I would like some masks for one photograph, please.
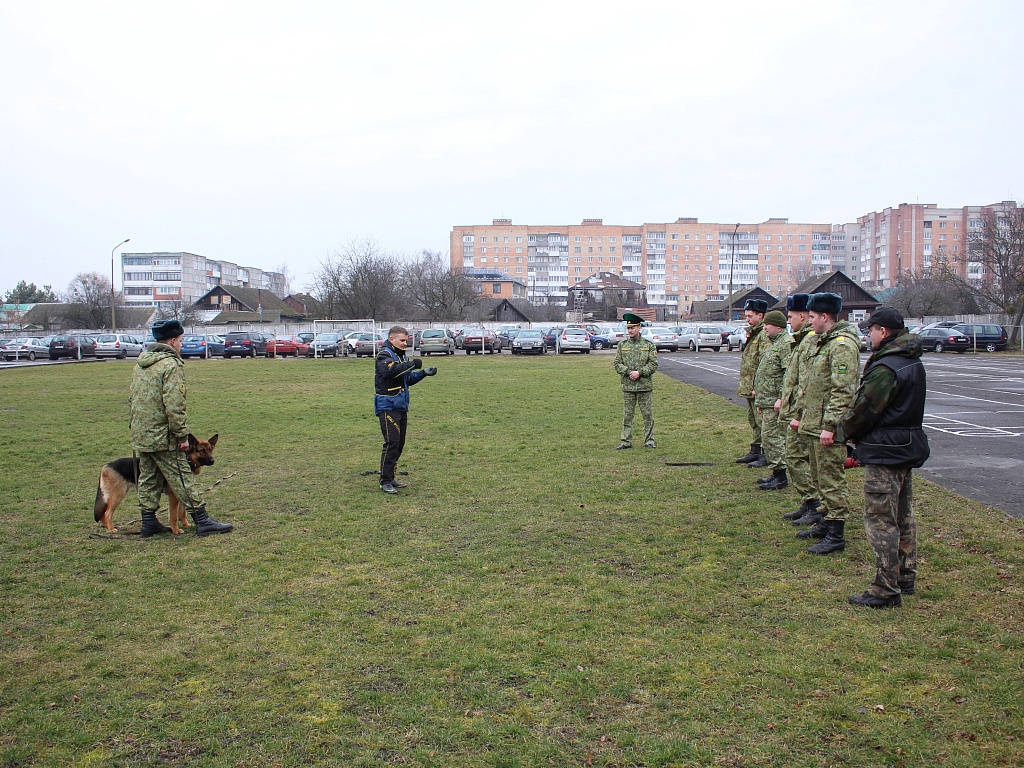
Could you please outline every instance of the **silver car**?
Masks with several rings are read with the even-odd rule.
[[[427,355],[436,353],[448,355],[454,354],[454,341],[446,330],[442,329],[425,329],[420,333],[419,347],[420,355]]]
[[[513,355],[518,354],[546,354],[547,348],[545,337],[539,330],[523,330],[516,335],[511,344],[511,352]]]
[[[558,354],[563,354],[569,351],[578,351],[584,354],[590,354],[590,338],[588,332],[582,328],[568,327],[563,329],[556,339],[556,350]]]
[[[0,348],[0,353],[6,361],[12,361],[26,360],[33,361],[40,357],[46,357],[49,353],[49,345],[38,338],[23,337],[10,340]]]
[[[710,348],[716,352],[720,351],[722,344],[722,333],[718,326],[697,324],[683,327],[679,337],[679,345],[687,348],[691,351],[697,351]]]
[[[641,336],[655,344],[656,348],[660,351],[667,350],[674,353],[678,350],[680,341],[678,336],[672,329],[665,327],[644,327],[641,331]]]
[[[107,334],[99,334],[94,337],[96,341],[96,357],[113,357],[124,359],[129,356],[137,357],[145,350],[142,341],[135,336],[123,333],[111,333]]]

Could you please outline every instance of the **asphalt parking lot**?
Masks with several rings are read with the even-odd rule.
[[[1013,517],[1024,517],[1024,439],[1024,357],[985,353],[951,354],[928,354],[924,356],[927,374],[928,388],[924,425],[931,445],[931,457],[919,474],[961,495],[996,507]],[[701,387],[745,408],[736,394],[740,353],[664,353],[659,355],[659,371],[681,381]],[[862,366],[867,355],[861,354]]]

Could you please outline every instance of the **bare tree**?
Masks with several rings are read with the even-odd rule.
[[[69,285],[63,299],[66,306],[64,313],[66,326],[87,329],[110,329],[111,313],[111,284],[108,278],[96,272],[78,274]],[[120,293],[114,294],[115,307],[123,306],[123,301]]]
[[[983,308],[995,308],[1012,318],[1011,338],[1015,338],[1024,315],[1024,207],[1006,208],[987,212],[982,219],[982,226],[969,233],[967,246],[968,266],[966,277],[950,271],[959,285],[974,295]],[[972,272],[972,263],[980,266],[980,273]]]
[[[470,279],[458,268],[450,266],[449,260],[439,253],[424,250],[418,257],[405,265],[403,272],[403,287],[405,296],[412,304],[419,315],[428,320],[449,321],[464,319],[468,310],[478,302],[479,298]]]
[[[401,287],[402,265],[395,255],[383,251],[377,243],[368,240],[352,242],[342,250],[327,257],[315,272],[309,291],[320,303],[325,318],[342,319],[371,318],[375,320],[400,315],[402,304]]]
[[[289,268],[286,262],[283,262],[273,270],[283,275],[285,284],[284,293],[282,297],[290,295],[292,292],[292,287],[293,277]]]
[[[970,300],[956,284],[943,272],[933,275],[904,271],[897,278],[897,285],[886,301],[899,310],[906,317],[918,317],[948,315],[971,312],[972,308]]]
[[[184,327],[194,326],[200,323],[201,316],[200,311],[194,304],[187,303],[181,300],[175,300],[173,301],[162,301],[154,314],[154,320],[172,319],[176,319],[180,321]]]

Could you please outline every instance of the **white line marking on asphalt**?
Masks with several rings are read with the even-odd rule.
[[[736,375],[737,369],[725,368],[720,365],[708,364],[697,364],[672,358],[662,358],[662,360],[684,366],[695,368],[722,375]]]
[[[990,427],[934,414],[925,414],[926,422],[930,419],[940,420],[947,424],[924,423],[923,426],[942,432],[963,437],[990,437],[994,435],[1015,437],[1021,436],[1021,432],[1010,431],[995,427]]]
[[[1017,407],[1024,408],[1024,404],[1018,405],[1014,403],[1009,403],[964,395],[955,393],[941,392],[937,390],[929,389],[926,391],[931,394],[955,398],[988,403],[1005,406],[1009,408]]]

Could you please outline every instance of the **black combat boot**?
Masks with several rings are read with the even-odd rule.
[[[170,528],[161,524],[157,519],[155,512],[143,510],[141,513],[142,523],[140,535],[143,539],[157,534],[172,532]]]
[[[761,446],[757,443],[752,443],[749,452],[745,455],[736,459],[734,463],[746,464],[756,460],[761,454]]]
[[[759,445],[759,453],[755,459],[747,463],[747,467],[752,468],[760,468],[768,465],[768,461],[762,449]]]
[[[760,486],[760,490],[781,490],[788,487],[788,481],[787,474],[785,469],[779,469],[777,470],[773,470],[773,475],[769,482]]]
[[[796,510],[784,514],[782,518],[793,521],[799,519],[809,512],[813,513],[816,508],[816,500],[809,501],[805,500],[801,504]]]
[[[828,522],[830,523],[830,529],[824,538],[819,542],[805,550],[810,554],[821,555],[825,555],[845,549],[846,542],[843,536],[845,521],[837,521],[833,520]]]
[[[879,597],[872,594],[868,591],[863,592],[865,593],[850,596],[848,599],[851,604],[864,606],[876,609],[901,606],[901,595],[898,594],[887,597]]]
[[[769,484],[773,482],[775,476],[773,470],[773,474],[769,476],[763,478],[759,478],[757,481],[758,486],[764,486]]]
[[[821,519],[810,528],[800,531],[795,535],[799,538],[809,538],[822,539],[826,537],[830,529],[829,521]]]
[[[824,518],[820,511],[820,501],[813,499],[813,505],[809,504],[810,509],[801,517],[793,520],[793,526],[800,526],[813,525]]]
[[[191,515],[194,522],[197,535],[204,536],[214,533],[226,533],[233,530],[233,525],[220,523],[211,518],[208,514],[204,505],[191,512]]]
[[[901,591],[902,594],[907,595],[911,595],[915,593],[915,583],[912,581],[897,581],[897,585]]]

